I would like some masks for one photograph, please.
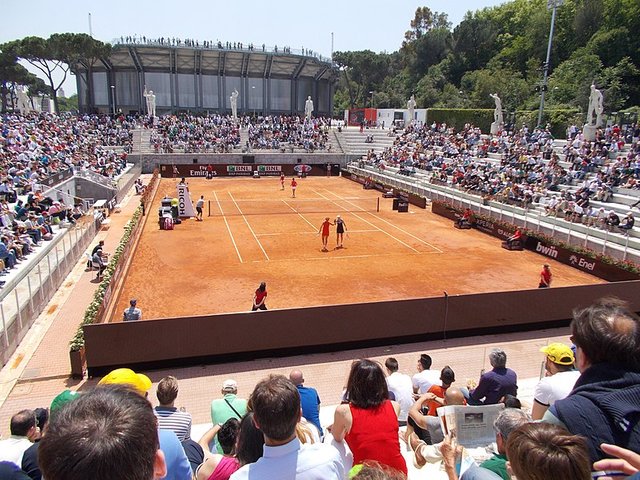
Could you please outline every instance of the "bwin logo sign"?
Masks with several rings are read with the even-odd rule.
[[[536,247],[536,252],[538,252],[542,254],[555,259],[558,255],[558,251],[556,250],[554,246],[546,246],[539,242],[538,243]]]

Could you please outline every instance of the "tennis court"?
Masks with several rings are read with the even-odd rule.
[[[438,295],[527,289],[536,288],[543,258],[531,252],[508,252],[500,248],[500,241],[474,230],[461,231],[453,228],[450,221],[412,205],[408,214],[392,211],[392,200],[380,198],[380,192],[363,189],[361,185],[339,177],[310,177],[299,180],[295,199],[288,185],[281,191],[279,178],[188,178],[193,202],[203,194],[205,198],[204,221],[186,220],[170,232],[158,228],[158,210],[162,196],[176,197],[176,179],[162,179],[152,205],[148,206],[145,226],[118,295],[112,321],[118,321],[130,298],[137,298],[145,319],[178,316],[246,311],[251,308],[253,293],[261,281],[266,281],[269,295],[266,303],[269,309],[366,302],[424,297]],[[347,226],[344,248],[332,250],[336,243],[335,226],[331,230],[328,253],[321,252],[321,240],[317,233],[325,217],[333,219],[340,214]],[[552,261],[555,286],[601,283],[600,279]]]

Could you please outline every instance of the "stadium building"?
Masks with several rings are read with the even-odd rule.
[[[91,66],[84,63],[75,64],[72,71],[76,74],[80,111],[108,113],[146,113],[146,103],[143,94],[145,86],[156,95],[156,115],[180,112],[192,112],[231,113],[230,96],[234,89],[238,91],[238,114],[303,114],[306,100],[309,95],[314,103],[314,116],[331,115],[333,94],[339,73],[331,61],[312,52],[261,46],[244,46],[236,44],[208,43],[206,48],[202,46],[169,45],[156,41],[143,43],[116,43],[109,58],[102,59]]]

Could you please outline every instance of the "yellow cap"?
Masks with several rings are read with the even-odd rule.
[[[142,395],[146,395],[152,384],[151,380],[146,375],[137,373],[128,368],[120,368],[112,371],[101,379],[98,384],[103,385],[116,384],[129,385]]]

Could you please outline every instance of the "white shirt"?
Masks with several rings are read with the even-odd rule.
[[[394,372],[386,378],[388,388],[394,395],[396,400],[400,405],[400,412],[398,418],[399,421],[407,421],[408,416],[408,412],[413,403],[413,386],[411,378],[407,375],[398,372]]]
[[[440,372],[435,370],[423,370],[423,371],[416,373],[412,378],[413,387],[418,389],[418,393],[422,394],[428,391],[431,386],[435,384],[440,384]]]
[[[539,403],[546,406],[551,406],[558,400],[560,400],[568,396],[580,375],[580,371],[566,371],[564,372],[559,372],[551,376],[542,378],[535,388],[534,393],[534,399]]]
[[[0,461],[5,461],[13,463],[21,468],[23,453],[33,444],[27,437],[11,435],[9,438],[0,441]]]
[[[284,445],[273,447],[265,445],[263,449],[263,455],[257,462],[246,465],[231,475],[230,479],[235,480],[322,480],[345,479],[345,468],[338,450],[328,444],[302,444],[296,438]]]

